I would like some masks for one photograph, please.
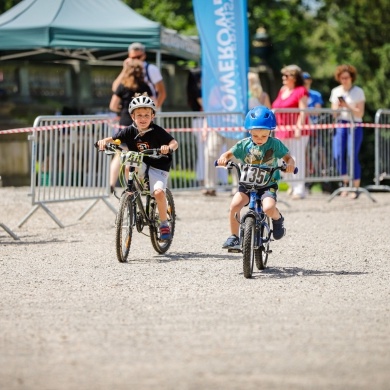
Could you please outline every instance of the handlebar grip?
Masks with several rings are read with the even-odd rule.
[[[218,160],[215,160],[214,162],[214,166],[217,167],[218,165]]]
[[[292,173],[297,174],[298,172],[298,167],[295,167],[294,172]]]

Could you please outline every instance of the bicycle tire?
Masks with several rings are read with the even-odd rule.
[[[150,213],[150,218],[152,222],[150,226],[150,236],[153,247],[157,253],[162,254],[166,252],[170,247],[172,243],[174,235],[175,229],[175,224],[176,216],[174,200],[171,192],[167,187],[166,192],[168,222],[171,232],[171,239],[164,241],[160,240],[160,234],[159,230],[160,224],[160,220],[158,212],[156,203],[154,202],[151,208]]]
[[[256,223],[254,218],[248,217],[245,221],[244,229],[243,246],[243,272],[245,278],[251,278],[252,276],[255,257],[255,241],[256,227]]]
[[[133,234],[133,229],[135,221],[136,213],[135,214],[136,208],[133,195],[126,192],[124,192],[121,197],[117,214],[116,219],[116,252],[118,261],[122,263],[127,262],[128,257],[130,250]]]
[[[268,235],[268,230],[266,229],[264,224],[262,224],[261,227],[260,232],[262,241],[262,245],[256,250],[255,255],[255,263],[258,270],[264,270],[266,267],[268,259],[269,251],[269,247],[270,243]],[[268,216],[267,215],[265,223],[269,226],[270,220]]]

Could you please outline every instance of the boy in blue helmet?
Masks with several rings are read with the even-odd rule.
[[[270,137],[270,132],[276,128],[276,119],[274,113],[266,107],[262,106],[257,106],[250,110],[246,116],[244,127],[250,132],[250,137],[240,140],[236,145],[226,152],[222,154],[218,160],[218,165],[223,166],[234,157],[242,163],[251,164],[268,165],[272,167],[278,166],[278,159],[283,159],[287,165],[286,173],[293,173],[295,168],[295,161],[289,153],[288,149],[279,139]],[[261,195],[262,203],[264,212],[272,219],[273,227],[273,236],[275,240],[279,240],[285,235],[284,220],[276,206],[277,198],[278,181],[280,177],[279,171],[276,171],[271,182],[271,186],[264,190]],[[234,196],[230,205],[229,218],[231,235],[222,246],[225,249],[239,245],[239,223],[235,217],[235,213],[239,216],[241,209],[249,203],[249,194],[247,189],[240,185],[238,191]]]

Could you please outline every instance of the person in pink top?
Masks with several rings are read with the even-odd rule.
[[[296,162],[298,173],[295,177],[298,180],[291,183],[290,192],[293,199],[302,199],[306,196],[305,181],[306,149],[309,139],[309,131],[305,126],[308,122],[308,117],[304,111],[298,111],[298,109],[306,110],[308,106],[308,91],[305,87],[301,68],[296,65],[288,65],[281,69],[283,84],[276,99],[272,104],[276,117],[278,126],[275,132],[275,136],[283,141],[289,150]],[[293,112],[286,112],[286,109],[297,109]]]

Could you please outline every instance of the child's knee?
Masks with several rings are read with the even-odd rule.
[[[157,188],[154,192],[154,197],[156,198],[160,198],[164,196],[165,194],[163,190],[163,189],[158,188],[158,190]]]

